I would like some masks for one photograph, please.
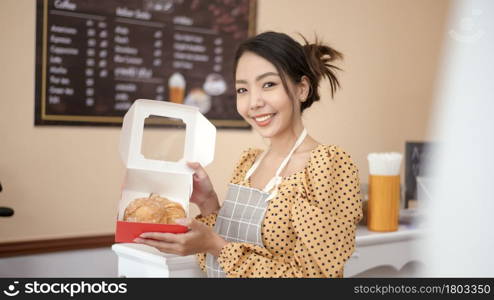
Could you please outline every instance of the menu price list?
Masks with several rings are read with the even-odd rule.
[[[244,31],[237,29],[228,33],[216,24],[214,8],[194,10],[201,6],[195,1],[135,1],[130,4],[120,1],[105,1],[103,5],[98,1],[54,0],[38,0],[37,55],[37,123],[42,125],[43,119],[82,122],[121,123],[121,118],[135,99],[142,98],[176,102],[197,106],[208,118],[219,119],[226,116],[230,120],[241,120],[235,110],[231,63],[233,56],[231,48],[247,36],[248,20],[242,20]],[[166,11],[165,3],[175,4],[172,11]],[[249,0],[239,0],[239,4],[247,5]]]

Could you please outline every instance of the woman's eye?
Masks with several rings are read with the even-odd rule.
[[[276,85],[276,83],[272,82],[267,82],[263,84],[264,89],[265,88],[268,88],[272,87]]]
[[[244,88],[239,88],[235,91],[237,91],[237,94],[241,94],[246,92],[247,90]]]

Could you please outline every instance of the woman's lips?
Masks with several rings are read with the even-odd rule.
[[[254,117],[253,118],[256,124],[261,127],[264,127],[270,124],[273,118],[276,114],[274,113],[270,114],[266,114],[258,115]]]

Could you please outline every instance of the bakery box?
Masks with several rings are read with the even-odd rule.
[[[130,222],[124,221],[125,208],[135,199],[147,197],[151,194],[157,194],[181,205],[184,209],[187,217],[189,216],[189,200],[192,192],[193,182],[192,178],[194,171],[185,165],[187,161],[200,163],[205,166],[212,162],[214,155],[216,128],[199,111],[197,107],[167,102],[152,100],[140,99],[135,101],[124,116],[120,139],[119,148],[122,160],[126,168],[126,173],[122,188],[121,198],[119,202],[115,238],[115,242],[131,242],[143,232],[162,232],[183,233],[187,231],[186,227],[180,225]],[[164,161],[145,158],[141,152],[145,119],[150,116],[165,117],[182,120],[185,125],[185,140],[183,157],[177,161]]]

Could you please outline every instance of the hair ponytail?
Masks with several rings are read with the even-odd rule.
[[[308,98],[312,98],[313,101],[318,101],[319,97],[318,88],[320,80],[326,77],[330,83],[331,91],[331,97],[333,98],[336,91],[340,86],[339,80],[336,76],[336,70],[341,71],[341,69],[330,62],[343,59],[343,54],[336,50],[328,46],[323,44],[316,38],[315,42],[311,44],[303,37],[305,44],[303,48],[309,67],[316,80],[315,82],[311,82],[311,89]]]

